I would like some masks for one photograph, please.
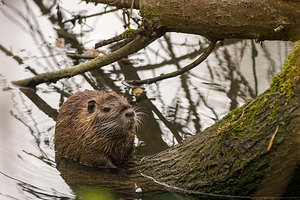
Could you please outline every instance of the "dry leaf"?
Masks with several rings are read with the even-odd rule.
[[[127,63],[130,63],[135,60],[133,59],[123,58],[120,60]]]
[[[138,87],[134,89],[132,90],[134,91],[132,91],[134,95],[139,96],[143,93],[144,90],[142,88]]]
[[[63,46],[64,38],[59,38],[56,42],[56,46],[62,48]]]
[[[99,56],[100,53],[104,55],[106,55],[106,52],[96,49],[89,49],[87,50],[90,55],[95,56]]]

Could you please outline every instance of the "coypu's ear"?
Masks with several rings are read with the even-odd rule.
[[[87,109],[89,113],[93,113],[95,110],[95,104],[96,104],[95,100],[90,100],[88,103],[88,109]]]

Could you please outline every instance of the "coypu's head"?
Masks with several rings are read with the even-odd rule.
[[[79,92],[71,96],[63,105],[59,113],[57,120],[55,132],[55,143],[56,155],[59,157],[67,157],[85,164],[97,166],[102,166],[113,167],[118,166],[128,158],[134,147],[134,138],[136,130],[136,127],[139,123],[139,114],[127,101],[124,97],[114,93],[109,93],[102,91],[94,91],[86,90],[83,92]]]
[[[126,134],[131,131],[132,131],[136,128],[137,116],[135,110],[127,101],[124,97],[120,96],[115,93],[103,93],[103,94],[91,98],[87,100],[86,109],[86,117],[88,121],[92,122],[94,132],[101,134],[102,136],[107,135],[113,136],[117,134],[119,135]]]

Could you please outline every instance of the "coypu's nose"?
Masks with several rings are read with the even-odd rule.
[[[132,118],[135,114],[133,110],[130,109],[126,111],[125,112],[124,114],[126,118]]]

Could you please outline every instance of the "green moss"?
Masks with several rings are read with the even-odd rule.
[[[268,121],[270,122],[274,121],[277,117],[279,113],[279,108],[278,107],[274,109],[274,111],[273,109],[271,113],[268,117]]]
[[[295,43],[295,50],[289,55],[284,64],[283,68],[282,73],[277,74],[272,80],[270,90],[273,92],[279,92],[283,95],[290,99],[294,96],[294,91],[293,91],[296,85],[296,84],[300,79],[300,66],[299,68],[300,63],[299,59],[297,60],[296,60],[298,56],[299,58],[300,46],[300,41],[299,41]]]
[[[270,104],[270,109],[273,109],[279,101],[281,99],[276,99],[276,101],[275,99],[271,105]]]
[[[77,195],[78,195],[79,199],[90,200],[112,200],[116,198],[109,192],[102,190],[90,188],[86,188],[81,190],[80,190]]]
[[[153,10],[146,10],[142,8],[142,10],[141,8],[139,14],[143,19],[147,19],[150,20],[154,19],[155,15],[156,16]]]
[[[218,128],[217,134],[220,135],[235,137],[239,135],[240,133],[244,133],[245,135],[245,130],[248,126],[252,126],[254,125],[256,120],[257,120],[257,116],[261,115],[265,110],[266,108],[265,106],[268,102],[268,94],[263,94],[263,95],[243,106],[232,111],[225,117],[223,119],[220,124]]]
[[[243,161],[242,157],[243,148],[247,148],[240,145],[246,141],[251,141],[251,138],[260,139],[262,146],[258,148],[266,149],[269,142],[269,137],[262,137],[261,133],[265,133],[265,135],[272,135],[276,126],[280,126],[280,130],[284,130],[288,121],[287,117],[282,118],[281,112],[286,109],[284,103],[293,99],[295,87],[299,84],[300,76],[300,62],[299,58],[300,46],[300,42],[298,42],[295,49],[286,60],[282,72],[273,78],[270,89],[252,101],[239,108],[232,111],[220,121],[218,125],[217,134],[220,138],[219,141],[226,141],[227,145],[232,146],[232,150],[227,150],[223,152],[224,156],[234,164],[231,166],[237,170],[241,169],[249,163]],[[274,145],[281,143],[285,137],[285,132],[279,132],[274,143]],[[215,149],[220,151],[220,147]],[[266,124],[262,127],[261,123]],[[234,158],[240,158],[235,161]]]
[[[233,126],[232,130],[234,133],[241,132],[245,129],[244,128],[243,123],[241,123],[237,124],[234,128]]]
[[[245,129],[249,126],[254,126],[257,121],[258,117],[264,115],[268,109],[272,112],[268,114],[267,118],[268,124],[275,120],[278,116],[280,108],[278,108],[281,95],[291,100],[294,95],[294,90],[296,86],[300,79],[300,61],[296,59],[299,54],[300,50],[300,41],[295,44],[296,48],[289,56],[286,60],[282,72],[275,76],[272,81],[270,89],[263,94],[255,100],[243,106],[232,111],[226,116],[223,119],[219,124],[217,132],[217,135],[229,136],[234,137],[241,133],[245,134]]]
[[[128,29],[122,33],[122,38],[125,39],[130,37],[136,34],[136,30],[134,29]]]

